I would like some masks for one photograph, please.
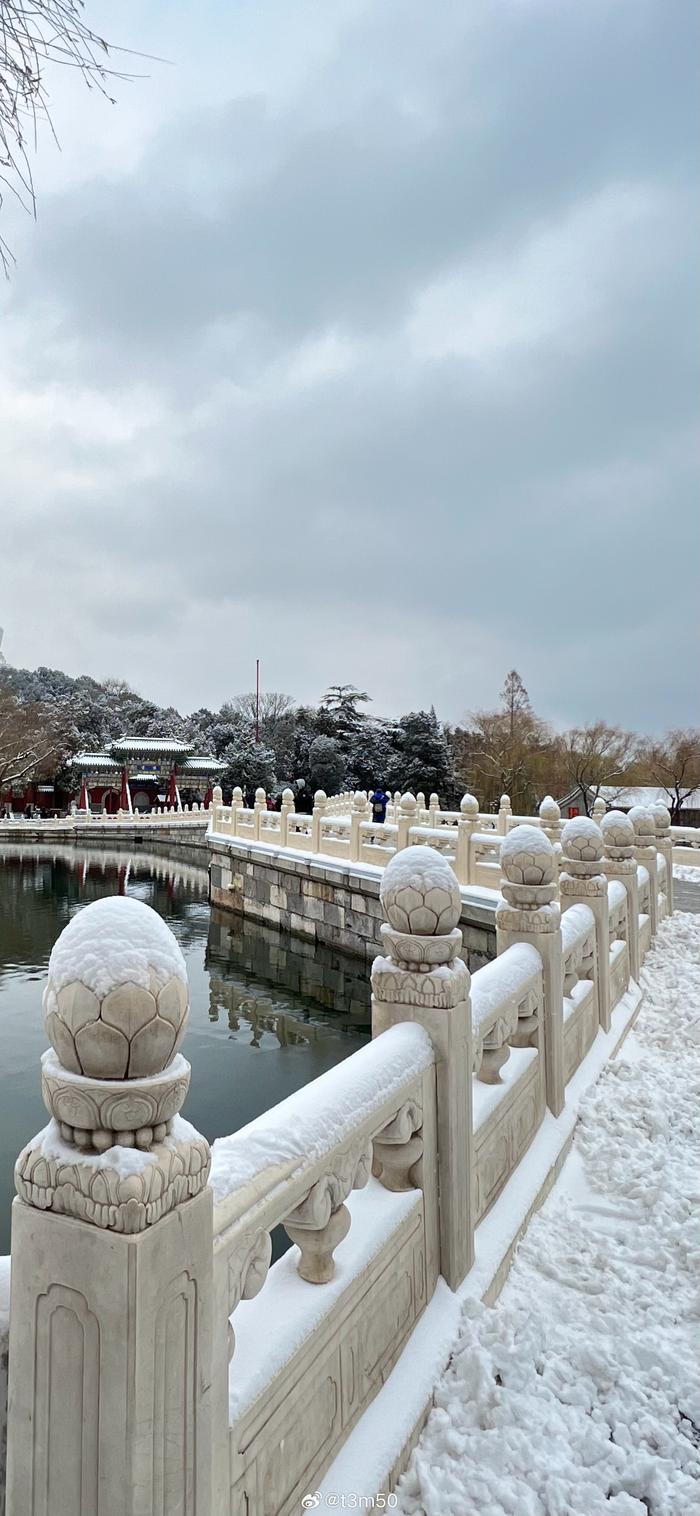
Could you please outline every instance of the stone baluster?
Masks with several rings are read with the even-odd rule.
[[[242,788],[239,786],[234,786],[232,792],[230,818],[230,831],[232,836],[238,836],[239,811],[244,807],[244,800]]]
[[[223,801],[223,793],[220,784],[213,787],[212,797],[212,801],[210,805],[211,819],[211,827],[214,832],[219,831],[222,823],[221,812]]]
[[[428,809],[429,811],[429,819],[428,823],[431,828],[436,828],[438,821],[438,817],[440,809],[440,803],[438,795],[434,792],[430,793]]]
[[[211,1153],[205,1140],[178,1117],[188,1089],[191,1068],[178,1051],[189,1013],[187,979],[183,956],[168,927],[150,907],[128,896],[92,902],[65,927],[51,955],[44,998],[45,1022],[51,1048],[42,1058],[42,1095],[52,1120],[21,1152],[14,1174],[18,1196],[13,1203],[6,1516],[140,1516],[210,1509],[213,1250],[212,1197],[207,1185]]]
[[[560,1114],[564,1101],[562,942],[560,924],[560,909],[557,899],[557,862],[555,850],[541,828],[521,824],[505,835],[501,850],[502,896],[496,909],[497,949],[499,955],[515,942],[531,942],[539,951],[543,965],[544,1011],[543,1027],[547,1104],[555,1116]]]
[[[397,821],[397,839],[396,844],[397,852],[409,846],[409,833],[411,828],[416,825],[417,813],[417,799],[409,792],[401,796]]]
[[[257,841],[260,835],[261,821],[267,809],[267,804],[266,793],[263,787],[259,786],[255,791],[253,811],[253,837]]]
[[[350,824],[350,862],[359,862],[361,855],[361,824],[365,817],[365,804],[361,791],[356,791],[353,797]]]
[[[312,853],[321,853],[321,823],[322,817],[326,814],[327,802],[326,792],[320,789],[315,792],[312,816]]]
[[[314,1184],[309,1192],[284,1221],[284,1226],[290,1238],[301,1250],[297,1268],[299,1275],[308,1282],[318,1284],[327,1283],[335,1273],[334,1252],[349,1230],[351,1221],[350,1212],[344,1203],[352,1189],[362,1188],[368,1182],[372,1169],[372,1143],[354,1144],[333,1154],[328,1172]]]
[[[497,829],[499,834],[504,836],[507,835],[510,828],[510,820],[512,813],[510,798],[505,792],[500,798]]]
[[[294,812],[294,795],[291,788],[287,787],[283,790],[280,811],[280,842],[282,847],[288,847],[288,816]]]
[[[397,825],[399,815],[401,799],[401,792],[397,790],[394,793],[393,799],[394,811],[393,820]]]
[[[655,821],[651,810],[643,805],[630,808],[629,817],[634,827],[635,841],[634,855],[638,864],[646,868],[649,878],[649,903],[651,934],[653,939],[658,929],[658,870]]]
[[[479,808],[477,799],[473,795],[465,794],[460,803],[460,818],[457,825],[458,832],[455,865],[455,869],[460,885],[466,885],[473,882],[471,838],[478,827]]]
[[[607,808],[605,800],[599,794],[593,802],[592,813],[592,818],[598,826],[602,826],[602,821],[607,813]]]
[[[373,1147],[373,1172],[387,1189],[393,1192],[405,1192],[421,1186],[421,1161],[423,1154],[422,1121],[422,1110],[415,1101],[408,1101],[375,1137]]]
[[[516,1029],[517,1021],[517,1011],[514,1006],[510,1017],[503,1016],[496,1019],[490,1026],[475,1039],[474,1058],[474,1072],[479,1082],[492,1085],[501,1083],[500,1071],[510,1056],[509,1042]]]
[[[666,904],[668,914],[672,914],[674,908],[673,889],[673,847],[671,829],[671,818],[669,810],[663,802],[655,802],[651,808],[655,826],[657,851],[661,854],[665,861],[666,867]]]
[[[562,912],[575,903],[584,903],[591,909],[595,922],[596,964],[595,976],[597,987],[599,1022],[605,1031],[609,1030],[611,1014],[608,887],[603,867],[604,840],[601,830],[590,818],[580,816],[565,823],[561,839],[562,851],[559,885]]]
[[[561,810],[553,797],[548,795],[542,801],[539,808],[539,813],[541,828],[552,843],[560,858],[560,847],[562,832]]]
[[[625,888],[627,899],[627,934],[630,976],[639,983],[640,973],[639,901],[637,865],[634,855],[635,836],[633,824],[627,815],[620,811],[613,810],[605,814],[601,825],[604,847],[603,870],[607,879],[619,879]]]
[[[432,848],[417,845],[391,859],[382,876],[379,895],[388,921],[380,928],[386,956],[376,958],[372,968],[372,1032],[375,1037],[397,1022],[413,1021],[422,1025],[431,1037],[436,1059],[436,1075],[441,1271],[453,1289],[462,1281],[473,1260],[472,1128],[472,1068],[470,975],[459,955],[463,937],[457,925],[462,910],[458,880],[446,860]],[[379,1136],[382,1170],[387,1161]]]

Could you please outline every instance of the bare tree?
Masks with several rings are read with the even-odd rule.
[[[33,777],[50,761],[54,759],[66,748],[59,727],[46,708],[39,704],[22,702],[9,693],[3,692],[0,696],[0,792]]]
[[[266,723],[272,728],[295,708],[294,698],[281,692],[265,691],[260,694],[259,705],[259,714],[261,722]],[[230,715],[241,716],[244,720],[253,723],[256,715],[256,693],[252,691],[237,695],[222,705],[221,712],[223,717]]]
[[[676,729],[668,732],[661,742],[650,742],[644,745],[642,752],[642,761],[649,773],[668,793],[673,824],[680,824],[682,805],[700,785],[700,729]]]
[[[3,202],[3,188],[10,191],[30,214],[35,214],[36,206],[29,150],[36,150],[39,127],[45,122],[55,139],[46,73],[56,63],[77,70],[88,88],[95,89],[107,100],[114,103],[107,87],[112,79],[132,77],[108,66],[109,50],[107,42],[91,30],[84,20],[84,0],[0,0],[0,207]],[[0,236],[0,260],[7,275],[13,254]]]
[[[561,748],[563,765],[570,779],[580,787],[586,814],[590,814],[593,803],[598,797],[603,786],[621,786],[628,780],[631,767],[638,754],[638,740],[635,735],[601,721],[596,721],[584,727],[572,729],[563,735]]]
[[[507,675],[500,695],[502,707],[508,718],[508,725],[511,741],[515,739],[516,728],[519,720],[533,717],[532,708],[528,692],[521,677],[514,668]]]

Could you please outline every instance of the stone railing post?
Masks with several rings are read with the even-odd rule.
[[[397,839],[396,844],[397,852],[409,847],[409,830],[416,824],[417,802],[416,798],[409,792],[401,796],[397,820]]]
[[[665,861],[666,867],[666,902],[668,914],[672,914],[674,909],[673,888],[673,849],[670,812],[663,802],[657,802],[652,805],[651,810],[655,826],[657,851],[661,854]]]
[[[365,817],[365,804],[361,791],[356,791],[353,797],[350,824],[350,862],[356,862],[360,860],[361,852],[361,835],[360,826]]]
[[[554,800],[552,796],[547,795],[542,801],[539,808],[539,813],[541,828],[557,850],[561,841],[562,831],[562,824],[560,807]]]
[[[607,813],[607,808],[606,803],[602,796],[598,796],[594,801],[592,809],[592,818],[597,825],[601,826],[603,819]]]
[[[458,832],[455,865],[455,869],[460,886],[472,883],[471,856],[471,839],[474,831],[478,829],[479,808],[477,799],[469,794],[465,794],[460,803],[460,809],[461,815],[457,825]]]
[[[231,810],[231,835],[235,837],[238,832],[238,811],[244,807],[244,798],[241,786],[235,786],[232,791]]]
[[[375,1037],[397,1022],[414,1021],[426,1028],[434,1046],[436,1066],[441,1271],[452,1289],[459,1285],[473,1262],[472,1126],[472,1034],[469,971],[459,956],[463,936],[457,925],[462,910],[458,881],[446,860],[430,847],[415,846],[391,859],[383,873],[379,895],[389,923],[380,928],[386,955],[375,958],[372,970],[372,1032]]]
[[[542,957],[544,990],[544,1045],[547,1104],[555,1116],[561,1112],[565,1099],[563,1045],[563,984],[560,906],[557,901],[557,860],[554,847],[540,827],[519,824],[506,835],[501,848],[502,894],[496,909],[497,949],[499,955],[516,942],[531,942]]]
[[[288,847],[288,820],[289,816],[294,810],[294,795],[292,789],[288,787],[283,790],[280,811],[280,841],[282,847]]]
[[[639,864],[646,868],[649,876],[649,899],[651,934],[653,939],[658,929],[658,869],[655,820],[651,810],[642,806],[631,807],[629,818],[634,826],[635,840],[634,856]]]
[[[221,786],[217,785],[213,787],[212,800],[210,807],[211,815],[211,825],[214,832],[219,831],[222,823],[221,811],[223,802],[223,794]]]
[[[440,809],[440,803],[438,795],[434,792],[430,793],[428,809],[429,811],[429,826],[434,829],[437,825],[437,820]]]
[[[603,868],[604,843],[601,829],[589,818],[579,816],[564,825],[561,839],[562,851],[560,881],[561,912],[576,903],[585,903],[591,910],[595,920],[596,968],[599,1021],[605,1031],[609,1030],[611,1021],[608,884]]]
[[[634,855],[635,834],[633,824],[623,812],[613,810],[605,814],[601,825],[604,847],[603,869],[607,879],[619,879],[624,886],[627,896],[627,921],[629,968],[630,975],[638,983],[640,976],[639,900],[637,865]]]
[[[42,1097],[53,1119],[22,1151],[14,1171],[18,1196],[13,1203],[6,1516],[181,1516],[210,1510],[213,1235],[208,1144],[178,1114],[187,1093],[191,1068],[178,1051],[189,1011],[185,961],[169,929],[151,908],[127,896],[96,901],[79,912],[63,931],[51,954],[44,1000],[46,1028],[52,1047],[42,1058]]]
[[[259,840],[261,821],[261,816],[267,811],[267,802],[266,793],[263,787],[259,786],[255,791],[254,801],[253,832],[254,840]]]
[[[327,797],[325,792],[321,788],[315,792],[312,816],[312,853],[319,853],[321,850],[321,819],[326,814],[327,804]]]
[[[417,819],[418,824],[424,824],[425,818],[423,813],[427,810],[425,793],[419,790],[416,795]]]
[[[512,812],[510,798],[505,792],[500,798],[497,829],[499,834],[504,836],[508,834]]]

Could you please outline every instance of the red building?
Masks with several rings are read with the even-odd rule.
[[[120,809],[144,811],[163,805],[179,806],[193,802],[209,804],[214,783],[218,782],[225,765],[213,756],[193,754],[191,745],[174,738],[125,737],[110,744],[102,751],[77,753],[70,762],[77,779],[75,797],[80,809],[113,813]]]

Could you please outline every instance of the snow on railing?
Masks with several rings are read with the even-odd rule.
[[[221,804],[221,792],[216,790],[209,834],[330,857],[351,864],[360,862],[383,868],[395,852],[409,846],[430,845],[450,861],[461,885],[497,889],[500,877],[500,855],[503,839],[519,823],[538,827],[552,843],[561,867],[561,838],[565,827],[558,804],[546,796],[536,817],[514,817],[507,796],[503,796],[497,816],[480,813],[475,797],[465,794],[459,809],[442,811],[434,794],[426,807],[424,796],[398,795],[388,802],[384,821],[373,818],[371,800],[364,790],[329,798],[320,790],[315,793],[312,814],[295,812],[293,791],[284,790],[280,812],[268,810],[265,790],[257,789],[254,809],[244,807],[241,789],[235,789],[230,807]],[[659,857],[665,859],[665,877],[671,877],[675,853],[667,809],[658,803],[649,811],[636,807],[637,824],[648,829],[636,839],[639,846],[655,842]],[[603,818],[599,805],[598,820]]]
[[[433,1046],[424,1028],[405,1023],[392,1029],[240,1131],[213,1144],[210,1184],[214,1193],[214,1412],[220,1436],[214,1448],[215,1486],[227,1495],[231,1463],[246,1488],[256,1482],[256,1464],[269,1455],[270,1427],[260,1428],[259,1401],[266,1389],[277,1398],[292,1390],[300,1418],[317,1391],[316,1341],[344,1337],[337,1287],[320,1292],[315,1302],[295,1278],[317,1286],[336,1284],[335,1251],[357,1224],[362,1233],[345,1246],[373,1266],[341,1271],[341,1285],[353,1291],[356,1311],[369,1326],[386,1305],[384,1288],[378,1286],[387,1268],[404,1254],[423,1257],[423,1289],[401,1313],[393,1353],[397,1354],[433,1290],[437,1274],[437,1197],[420,1192],[424,1172],[432,1179],[437,1161]],[[343,1394],[344,1411],[335,1433],[340,1440],[382,1383],[379,1373],[358,1380],[349,1405]],[[270,1270],[273,1229],[281,1224],[296,1247]],[[313,1486],[323,1469],[304,1464],[300,1495]],[[367,1205],[352,1209],[352,1194],[368,1187]],[[297,1317],[290,1317],[290,1301],[298,1306]]]
[[[449,825],[421,826],[416,814],[436,809],[399,800],[397,821],[373,822],[355,796],[350,816],[322,814],[318,795],[312,817],[223,804],[218,795],[215,822],[288,835],[343,844],[353,830],[360,849],[390,852],[381,880],[383,954],[372,965],[372,1042],[235,1134],[209,1145],[179,1115],[191,1073],[178,1048],[185,1029],[188,996],[185,963],[167,927],[148,907],[129,899],[96,902],[72,920],[51,956],[45,1011],[54,1052],[43,1061],[43,1093],[55,1120],[24,1149],[16,1169],[21,1196],[13,1213],[7,1516],[30,1516],[34,1489],[48,1490],[51,1510],[64,1511],[66,1449],[100,1445],[102,1459],[131,1470],[139,1489],[167,1490],[168,1510],[196,1504],[214,1516],[264,1508],[266,1516],[294,1510],[321,1477],[385,1381],[442,1276],[454,1290],[473,1267],[476,1233],[516,1173],[518,1193],[536,1196],[560,1149],[550,1152],[541,1178],[530,1180],[541,1127],[565,1110],[569,1083],[589,1053],[598,1069],[635,1013],[640,991],[633,981],[653,924],[669,907],[666,878],[646,824],[612,813],[600,829],[588,819],[506,829],[499,837],[477,831],[478,812]],[[461,889],[448,857],[466,824],[471,839],[500,852],[501,890],[496,913],[498,958],[471,976],[461,958]],[[272,1234],[281,1224],[294,1246],[271,1267]],[[425,833],[448,851],[419,845]],[[122,1390],[127,1366],[135,1403]]]

